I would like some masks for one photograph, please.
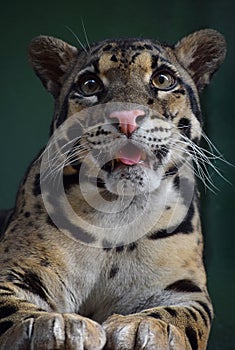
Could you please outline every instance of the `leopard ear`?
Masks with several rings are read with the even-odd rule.
[[[70,45],[59,39],[53,37],[47,36],[40,36],[33,39],[29,47],[29,58],[34,70],[41,80],[43,84],[50,93],[55,97],[57,97],[60,91],[65,75],[69,72],[73,65],[77,57],[78,52],[76,48]]]
[[[214,30],[210,29],[205,29],[196,32],[184,38],[175,45],[175,52],[177,57],[179,61],[187,70],[192,77],[199,91],[203,89],[205,85],[209,84],[210,80],[213,75],[217,70],[223,61],[225,57],[226,53],[226,43],[224,37],[218,32]]]

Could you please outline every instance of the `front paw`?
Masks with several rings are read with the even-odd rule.
[[[105,348],[107,350],[138,350],[142,349],[149,350],[191,350],[183,331],[173,325],[170,325],[160,320],[143,315],[137,314],[135,315],[130,315],[126,316],[118,315],[114,315],[110,317],[104,322],[103,327],[106,332],[107,342]]]
[[[97,323],[84,317],[74,314],[41,313],[41,315],[32,314],[19,323],[18,323],[13,326],[4,334],[4,338],[0,340],[1,346],[1,350],[19,350],[23,349],[44,350],[54,349],[65,350],[82,350],[86,349],[91,350],[99,350],[103,349],[106,339],[105,333],[102,327]]]

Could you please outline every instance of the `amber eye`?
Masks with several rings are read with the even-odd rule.
[[[102,82],[96,75],[92,74],[85,74],[79,78],[78,85],[78,87],[81,93],[85,96],[91,96],[96,94],[102,91],[103,89],[103,84]]]
[[[176,79],[171,73],[164,71],[166,72],[158,72],[154,74],[151,80],[152,83],[154,87],[160,90],[169,90],[176,86]]]

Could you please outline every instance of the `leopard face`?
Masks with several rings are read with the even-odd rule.
[[[139,194],[156,190],[164,177],[176,167],[180,167],[190,156],[189,148],[191,143],[198,143],[201,135],[201,117],[197,89],[192,78],[186,69],[180,64],[175,52],[169,47],[153,41],[132,39],[106,42],[93,46],[89,52],[79,52],[74,65],[64,81],[63,86],[56,98],[57,106],[53,123],[54,131],[68,119],[85,109],[98,105],[103,107],[95,112],[95,108],[86,114],[82,113],[78,117],[82,130],[77,159],[81,159],[87,165],[87,173],[91,174],[95,172],[99,182],[110,192],[114,194]],[[66,165],[66,173],[74,173],[76,167]],[[51,88],[48,82],[47,88]]]

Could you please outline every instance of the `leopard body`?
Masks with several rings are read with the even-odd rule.
[[[1,240],[0,251],[0,349],[143,349],[201,349],[206,349],[213,311],[206,285],[206,275],[203,262],[203,244],[199,208],[199,196],[191,160],[201,138],[202,120],[198,93],[206,85],[223,60],[225,53],[225,44],[222,34],[209,29],[196,32],[184,38],[173,47],[154,40],[133,39],[105,40],[82,51],[56,38],[41,36],[33,40],[30,46],[30,59],[34,69],[46,88],[55,97],[55,111],[51,127],[52,142],[31,164],[19,189],[15,207]],[[53,152],[53,146],[60,141],[64,144]],[[66,154],[63,148],[71,145]],[[46,154],[50,154],[48,164]]]

